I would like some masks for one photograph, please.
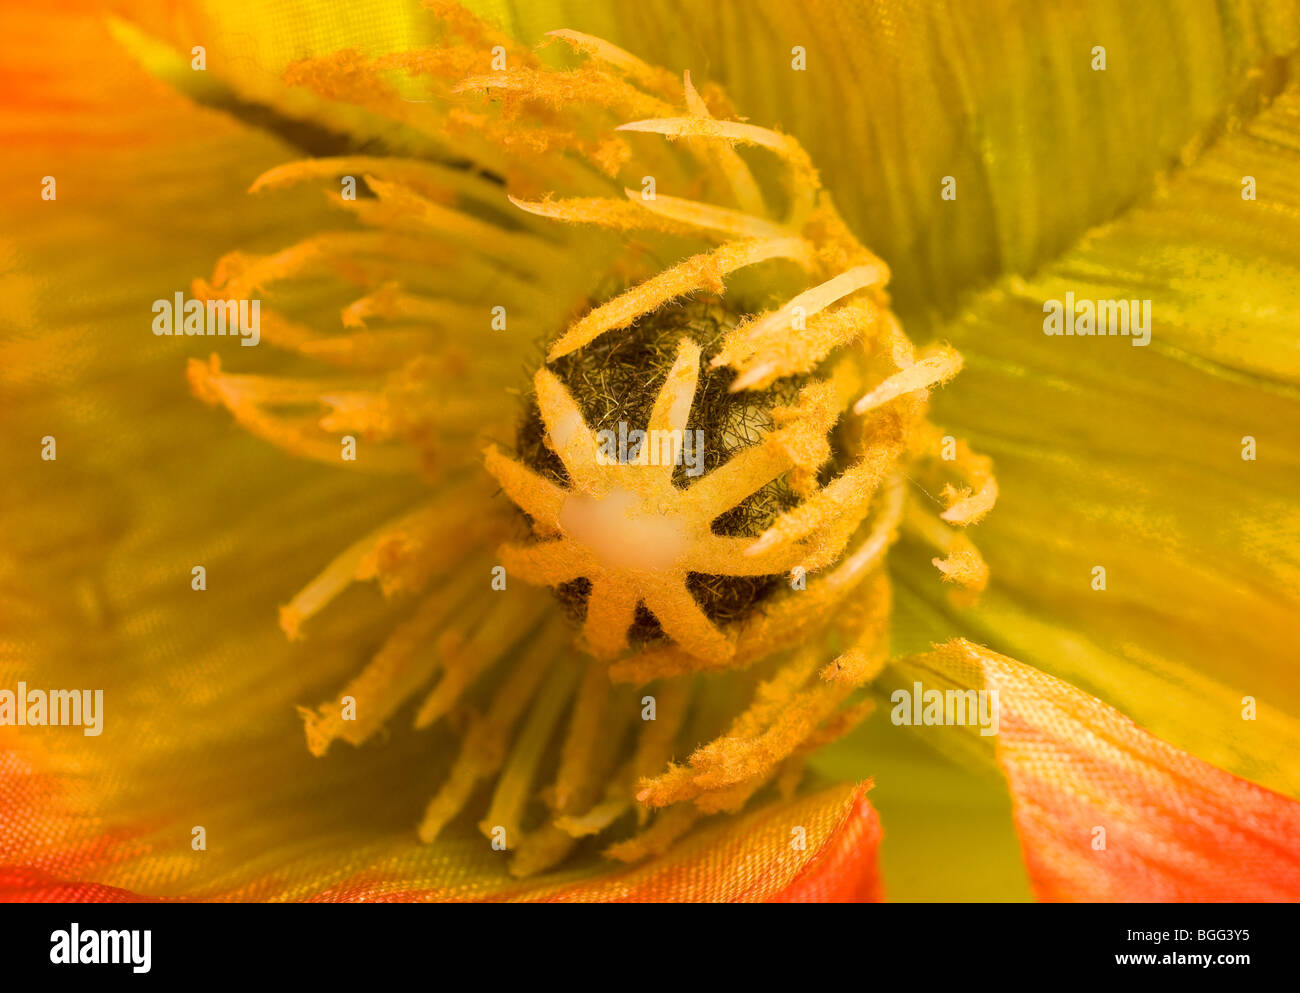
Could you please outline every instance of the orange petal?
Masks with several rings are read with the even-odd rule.
[[[743,817],[720,819],[688,836],[664,855],[645,863],[598,872],[580,881],[531,880],[522,884],[504,873],[504,853],[490,852],[486,839],[449,843],[440,858],[430,859],[426,846],[370,850],[371,865],[324,889],[310,884],[288,887],[274,874],[231,887],[180,896],[158,896],[138,858],[151,847],[144,839],[152,825],[140,825],[140,830],[104,830],[77,812],[83,797],[69,790],[67,780],[43,768],[51,758],[19,750],[11,733],[0,736],[0,902],[151,902],[161,899],[232,901],[282,899],[333,902],[485,901],[546,902],[870,902],[884,899],[877,856],[882,833],[878,817],[866,797],[873,783],[838,784],[816,793],[763,805]],[[99,881],[107,874],[130,888]]]
[[[117,864],[138,855],[143,846],[134,830],[97,826],[81,809],[83,798],[76,795],[77,776],[70,770],[56,770],[58,759],[22,742],[17,728],[0,728],[0,902],[117,902],[141,899],[128,890],[89,881]]]
[[[534,883],[488,892],[453,886],[419,889],[395,887],[373,877],[356,877],[320,895],[319,899],[333,901],[396,901],[655,902],[810,902],[880,901],[883,897],[877,855],[882,833],[877,815],[866,798],[870,780],[855,786],[840,784],[814,794],[762,806],[746,816],[694,832],[666,854],[647,863],[562,885]]]
[[[1300,898],[1300,803],[1219,769],[1151,735],[1105,703],[1052,676],[958,638],[932,653],[908,659],[906,666],[982,690],[997,691],[998,727],[994,750],[1012,793],[1015,819],[1032,884],[1040,901],[1231,902],[1294,901]]]
[[[142,898],[128,890],[92,882],[65,882],[50,874],[38,869],[15,866],[2,866],[0,870],[0,901],[7,903],[128,903],[141,902]]]
[[[801,903],[883,902],[884,896],[883,883],[878,863],[878,848],[884,834],[878,816],[866,797],[869,781],[855,791],[851,808],[838,829],[826,842],[818,856],[810,861],[805,870],[783,890],[771,898],[768,902]]]

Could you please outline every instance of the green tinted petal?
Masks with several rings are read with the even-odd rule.
[[[997,509],[973,533],[991,567],[995,587],[982,605],[962,615],[970,637],[1061,676],[1112,703],[1156,734],[1229,770],[1295,796],[1300,688],[1295,679],[1294,620],[1300,607],[1300,513],[1294,496],[1300,461],[1293,440],[1300,436],[1296,319],[1300,298],[1300,93],[1291,85],[1269,108],[1208,147],[1191,166],[1172,175],[1157,196],[1089,234],[1030,279],[1009,279],[975,298],[943,332],[966,357],[965,373],[936,403],[936,418],[994,457],[1002,494]],[[1151,300],[1150,345],[1139,347],[1132,336],[1074,337],[1044,334],[1044,303],[1070,292],[1081,299]],[[1245,176],[1255,178],[1258,200],[1242,199]],[[1105,568],[1105,590],[1094,589],[1096,567]],[[1242,717],[1251,697],[1258,716]],[[1251,438],[1257,458],[1244,458]]]
[[[1027,272],[1151,190],[1158,173],[1212,131],[1250,77],[1300,44],[1300,16],[1294,3],[1128,2],[1112,0],[1056,5],[1029,0],[971,4],[832,2],[796,4],[780,0],[710,4],[679,0],[611,4],[488,0],[471,5],[495,15],[527,43],[560,26],[597,34],[656,64],[724,85],[740,113],[756,122],[790,131],[806,146],[841,211],[865,243],[891,264],[895,299],[913,335],[930,308],[948,308],[963,291],[1004,273]],[[948,175],[956,180],[957,200],[941,200],[941,184]],[[792,70],[793,47],[806,50],[807,70]],[[1105,47],[1106,70],[1092,70],[1096,46]]]

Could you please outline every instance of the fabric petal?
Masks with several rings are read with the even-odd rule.
[[[843,824],[825,844],[822,851],[785,889],[772,898],[771,902],[805,903],[810,902],[880,902],[885,899],[883,880],[877,866],[876,850],[883,834],[878,817],[860,788],[859,792]]]
[[[919,677],[997,694],[996,758],[1013,795],[1016,821],[1031,879],[1039,900],[1172,902],[1191,901],[1294,901],[1300,897],[1300,803],[1216,768],[1158,739],[1109,706],[1062,681],[960,638],[931,653],[911,657],[906,663]]]
[[[882,829],[866,795],[872,784],[868,781],[856,786],[834,786],[810,795],[766,805],[742,817],[694,832],[666,854],[645,864],[573,882],[505,887],[485,894],[463,885],[414,885],[364,873],[320,895],[321,900],[349,902],[475,900],[545,902],[872,902],[884,898],[876,859]]]
[[[14,86],[0,114],[0,135],[15,153],[0,163],[5,215],[14,221],[0,242],[1,390],[6,398],[0,526],[0,687],[103,689],[104,731],[94,738],[68,728],[4,728],[0,749],[0,847],[5,862],[35,866],[58,880],[88,880],[152,895],[230,894],[270,899],[311,877],[318,892],[379,836],[412,859],[430,857],[412,839],[422,797],[399,798],[393,780],[428,764],[429,742],[409,735],[406,754],[375,749],[327,771],[306,754],[295,707],[333,690],[393,624],[377,592],[365,626],[349,611],[312,646],[287,646],[275,612],[349,538],[365,534],[427,494],[419,482],[386,484],[292,461],[195,401],[184,380],[186,357],[209,353],[212,342],[157,338],[150,332],[150,302],[184,290],[224,251],[244,244],[268,249],[331,218],[317,195],[278,197],[273,213],[248,203],[247,186],[257,174],[295,154],[282,143],[194,105],[150,78],[117,47],[95,4],[93,14],[62,8],[13,14],[0,45]],[[338,824],[362,806],[374,816],[343,844]],[[208,851],[191,849],[192,827],[208,828]],[[42,437],[56,437],[58,459],[41,461]],[[191,568],[208,569],[208,589],[191,590]],[[57,179],[57,200],[40,199],[43,175]]]
[[[1300,796],[1300,687],[1294,677],[1293,619],[1300,608],[1300,519],[1293,492],[1300,465],[1291,440],[1300,435],[1300,376],[1293,328],[1300,274],[1300,92],[1294,84],[1168,179],[1160,195],[1090,233],[1062,257],[1028,279],[1008,279],[973,299],[945,333],[967,360],[960,385],[936,399],[936,418],[993,457],[1002,489],[999,512],[979,525],[977,537],[994,579],[978,608],[951,613],[957,629],[1086,689],[1183,749],[1290,795]],[[1135,346],[1133,336],[1059,336],[1044,334],[1045,306],[1070,294],[1079,300],[1150,301],[1150,345]],[[1259,199],[1243,199],[1243,177],[1254,178]],[[1247,697],[1258,711],[1255,723],[1240,720]],[[911,568],[906,584],[920,590],[925,571]]]
[[[1034,896],[1025,870],[1010,797],[1003,778],[989,762],[972,762],[967,754],[937,748],[933,729],[897,726],[891,721],[888,696],[881,699],[875,713],[849,736],[820,750],[810,760],[810,770],[829,781],[847,781],[867,767],[875,784],[870,796],[885,833],[879,852],[880,871],[889,902],[1030,902]],[[946,631],[940,622],[930,633],[942,638]]]
[[[1158,175],[1183,152],[1215,134],[1240,89],[1300,43],[1300,16],[1292,2],[1150,3],[1137,8],[1121,0],[1053,4],[1016,0],[966,5],[844,2],[793,4],[781,0],[712,4],[686,0],[596,5],[585,0],[471,0],[470,6],[502,21],[517,37],[531,44],[558,25],[598,35],[674,72],[690,69],[696,82],[716,81],[743,102],[741,113],[791,132],[808,149],[845,218],[891,266],[894,305],[911,333],[936,312],[954,306],[964,292],[1004,273],[1031,271],[1087,230],[1153,190]],[[956,201],[940,198],[945,177],[956,179]],[[1106,69],[1093,69],[1096,47],[1105,48]],[[793,68],[796,45],[804,51],[806,70]]]
[[[451,857],[427,858],[404,865],[386,861],[322,891],[298,894],[292,898],[321,902],[504,901],[525,902],[879,902],[884,896],[876,859],[882,828],[866,796],[872,784],[868,781],[855,786],[837,786],[791,800],[767,805],[739,819],[718,823],[696,833],[667,854],[642,865],[588,876],[568,871],[569,880],[519,883],[502,874],[476,872],[475,867],[491,861],[502,867],[505,853],[492,852],[484,839],[479,840],[476,852]],[[158,898],[116,887],[61,876],[38,866],[0,864],[0,901],[140,902]],[[228,899],[266,898],[235,894],[227,894]]]

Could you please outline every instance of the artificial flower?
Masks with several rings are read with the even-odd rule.
[[[6,376],[19,411],[9,432],[5,607],[15,619],[0,684],[104,688],[104,733],[4,727],[2,870],[6,896],[87,899],[1291,899],[1300,891],[1296,693],[1290,630],[1297,594],[1295,481],[1297,205],[1296,9],[1280,3],[1129,17],[1115,4],[961,12],[903,4],[601,6],[436,4],[397,10],[274,5],[237,12],[194,5],[17,16],[8,44],[18,85],[5,119],[25,166],[7,185],[21,232],[8,243]],[[149,332],[150,304],[181,292],[202,301],[261,298],[259,344]],[[704,432],[703,476],[598,461],[598,430],[631,420],[634,428]],[[1044,334],[1053,304],[1145,299],[1148,337]],[[922,687],[997,707],[996,734],[925,719]],[[54,72],[35,40],[54,35],[64,52]]]

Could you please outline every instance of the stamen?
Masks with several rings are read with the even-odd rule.
[[[396,282],[390,282],[352,303],[341,311],[343,327],[364,327],[367,317],[378,317],[388,320],[406,317],[442,326],[469,324],[481,320],[483,315],[481,306],[404,292]]]
[[[822,720],[835,710],[851,688],[823,682],[807,690],[800,689],[816,669],[819,659],[817,651],[805,647],[770,681],[760,687],[750,708],[734,721],[725,735],[693,752],[688,765],[671,767],[666,774],[642,784],[636,799],[652,806],[663,806],[692,799],[708,791],[730,788],[747,780],[760,779],[770,774]]]
[[[629,200],[652,213],[668,218],[690,228],[734,238],[776,240],[790,238],[793,233],[789,228],[743,212],[658,193],[652,200],[643,200],[640,191],[625,188],[624,192]]]
[[[672,106],[635,88],[599,69],[581,69],[562,72],[524,68],[517,68],[468,77],[453,88],[454,94],[474,89],[501,89],[561,108],[573,105],[590,105],[616,111],[621,115],[665,115],[672,112]]]
[[[408,186],[429,200],[447,205],[454,204],[460,197],[471,198],[486,205],[496,203],[500,194],[499,186],[473,170],[451,168],[423,160],[367,156],[338,156],[293,161],[269,169],[256,178],[249,189],[250,193],[283,189],[307,180],[335,179],[342,176],[375,176]]]
[[[378,554],[380,547],[388,543],[404,541],[410,532],[424,524],[430,512],[426,506],[398,520],[387,523],[355,543],[336,558],[286,605],[280,608],[280,626],[291,641],[299,638],[302,623],[317,613],[353,582],[373,578],[378,572]]]
[[[272,283],[316,273],[333,263],[349,263],[358,257],[378,256],[386,260],[401,258],[424,264],[448,263],[452,257],[444,246],[432,244],[428,239],[382,231],[319,232],[271,255],[251,256],[241,252],[228,253],[219,260],[214,272],[213,287],[235,298],[261,293]]]
[[[520,734],[498,779],[487,815],[480,823],[480,829],[485,836],[492,837],[496,828],[504,828],[507,847],[515,847],[523,837],[523,820],[527,806],[533,795],[536,774],[550,740],[571,700],[578,673],[572,665],[561,663],[552,669],[535,700]]]
[[[591,224],[620,231],[660,231],[671,234],[686,234],[691,230],[687,224],[647,210],[638,202],[608,198],[573,198],[561,200],[544,199],[540,201],[526,201],[510,196],[510,202],[529,214],[570,223]]]
[[[427,807],[419,829],[420,838],[427,842],[434,840],[446,824],[460,812],[469,801],[476,786],[499,770],[506,757],[510,734],[540,685],[548,670],[556,661],[562,643],[560,630],[553,625],[532,642],[494,697],[484,718],[471,724],[451,772]]]
[[[510,871],[513,876],[522,878],[544,872],[563,860],[574,849],[576,842],[575,837],[559,825],[558,821],[551,821],[524,835],[510,864]]]
[[[624,789],[619,788],[620,795],[605,800],[593,806],[583,815],[561,815],[556,817],[555,826],[573,838],[580,838],[598,834],[607,829],[627,812],[632,805]]]
[[[651,66],[625,50],[599,38],[575,30],[562,29],[547,32],[547,37],[562,41],[574,49],[615,69],[641,87],[653,93],[657,92],[666,99],[671,100],[675,95],[676,81],[672,74],[660,68]]]
[[[356,213],[369,223],[390,227],[422,230],[434,233],[452,243],[529,271],[538,271],[557,262],[559,255],[552,245],[533,235],[505,230],[498,224],[483,221],[424,197],[404,185],[366,174],[365,181],[378,200],[345,200],[336,194],[332,198],[333,203]]]
[[[875,572],[859,596],[851,604],[847,604],[841,623],[844,628],[856,632],[850,647],[820,671],[820,678],[828,682],[838,683],[856,687],[869,683],[879,675],[889,658],[889,628],[892,609],[892,585],[886,570],[882,569]]]
[[[631,863],[663,854],[699,820],[701,812],[688,805],[679,805],[657,813],[649,827],[642,830],[628,840],[611,845],[604,850],[604,856],[623,862]]]
[[[339,442],[337,437],[324,432],[317,417],[279,417],[266,411],[259,397],[287,405],[302,404],[307,392],[316,392],[315,400],[319,402],[320,385],[250,376],[233,376],[222,373],[218,356],[212,355],[207,364],[192,358],[187,365],[187,375],[192,392],[208,404],[224,406],[241,426],[253,434],[294,454],[332,465],[339,464]],[[394,473],[415,471],[419,465],[417,453],[409,448],[377,449],[356,466],[363,471]]]
[[[957,534],[953,536],[946,559],[934,558],[932,562],[944,576],[945,581],[957,583],[974,592],[980,592],[986,587],[989,574],[987,566],[974,544],[963,534]]]
[[[560,812],[569,813],[583,810],[594,801],[599,780],[597,773],[600,763],[610,755],[612,742],[601,742],[606,727],[611,701],[610,685],[606,666],[597,660],[588,664],[579,688],[563,749],[552,797],[552,806]]]
[[[775,330],[787,333],[796,324],[796,317],[807,317],[817,314],[832,304],[864,287],[882,285],[888,282],[889,270],[881,263],[855,267],[796,296],[780,309],[769,313],[753,323],[737,328],[729,338],[722,352],[711,361],[715,365],[729,364],[733,355],[741,349]]]
[[[969,490],[959,491],[951,487],[946,487],[943,495],[950,503],[949,508],[940,515],[943,520],[962,526],[976,523],[992,509],[997,499],[998,491],[996,480],[989,474],[982,482],[978,491],[972,494]]]
[[[772,152],[788,165],[799,181],[816,190],[820,185],[816,171],[806,153],[795,139],[772,130],[740,122],[715,120],[697,117],[643,119],[622,125],[617,130],[655,133],[673,137],[699,137],[760,146]]]
[[[957,440],[954,446],[952,463],[968,483],[976,488],[974,492],[966,488],[959,489],[946,484],[942,494],[948,507],[940,516],[945,521],[960,526],[967,526],[977,522],[989,512],[996,502],[998,491],[997,483],[992,471],[992,462],[988,457],[975,454],[965,441]]]
[[[692,690],[690,678],[679,678],[662,681],[654,690],[653,695],[656,702],[656,720],[644,723],[632,767],[633,780],[647,779],[662,770],[672,759],[677,738],[684,726]],[[638,821],[644,823],[648,811],[641,806],[638,810]]]
[[[879,319],[880,307],[874,301],[864,298],[849,303],[834,310],[816,315],[808,321],[803,332],[794,336],[787,329],[776,326],[766,333],[742,345],[738,344],[735,351],[727,355],[727,363],[735,368],[739,374],[731,387],[733,391],[766,389],[778,378],[811,372],[835,349],[859,339],[869,341]]]
[[[568,329],[551,347],[547,360],[552,361],[584,346],[609,330],[625,327],[642,315],[650,313],[674,298],[702,289],[721,292],[723,276],[739,269],[775,259],[788,259],[803,265],[810,264],[811,245],[801,239],[786,238],[728,243],[711,252],[693,256],[595,309]]]
[[[428,727],[448,713],[472,684],[536,627],[550,605],[546,598],[523,596],[498,604],[494,601],[491,608],[482,612],[462,612],[438,638],[437,653],[442,657],[441,678],[417,711],[414,724],[417,729]]]
[[[879,448],[873,450],[860,462],[793,508],[783,514],[743,553],[747,556],[757,556],[781,545],[790,545],[811,535],[829,519],[840,517],[856,517],[860,509],[868,505],[897,454],[897,450]]]
[[[960,354],[945,345],[931,355],[889,377],[856,402],[853,409],[855,414],[861,415],[906,393],[922,389],[929,389],[947,382],[961,370],[962,362]]]
[[[932,563],[942,574],[945,581],[959,584],[972,593],[979,593],[986,587],[988,578],[988,568],[974,544],[963,534],[945,526],[924,507],[909,500],[904,521],[909,532],[918,537],[939,551],[945,557],[932,559]]]
[[[462,584],[448,583],[422,601],[411,616],[396,628],[380,650],[362,672],[349,683],[336,700],[323,704],[315,710],[299,707],[299,714],[305,721],[308,746],[313,755],[322,756],[332,741],[340,738],[358,746],[380,729],[402,703],[431,678],[441,662],[435,653],[420,650],[467,597]],[[345,696],[357,701],[355,720],[343,720]]]
[[[437,337],[426,330],[388,330],[380,332],[364,331],[356,334],[306,339],[292,348],[302,355],[361,373],[381,372],[430,353],[437,344]],[[265,337],[272,343],[284,347],[286,343],[273,334]],[[336,430],[333,425],[322,422],[322,426],[331,431]]]
[[[741,210],[752,217],[759,218],[768,216],[768,212],[758,185],[746,163],[730,145],[706,141],[702,143],[704,157],[725,179]],[[686,107],[691,115],[706,119],[713,118],[708,107],[692,83],[690,72],[685,70],[683,77]]]

